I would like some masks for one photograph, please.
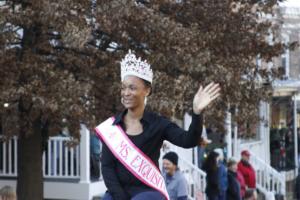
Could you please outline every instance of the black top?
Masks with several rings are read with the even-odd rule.
[[[158,160],[160,156],[160,149],[165,139],[180,147],[189,148],[196,146],[201,136],[202,130],[202,119],[201,115],[192,114],[192,121],[188,131],[185,131],[167,119],[154,113],[145,111],[141,121],[143,128],[143,132],[136,136],[132,136],[128,135],[129,139],[144,153],[152,160],[158,168]],[[126,200],[138,193],[144,191],[151,189],[136,178],[116,159],[107,146],[103,143],[101,163],[104,181],[109,193],[112,195],[113,199],[120,200]],[[125,111],[116,116],[114,123],[120,125],[125,130],[123,119],[127,111],[126,109]]]
[[[206,177],[206,181],[207,183],[205,191],[207,195],[211,197],[214,196],[218,196],[220,193],[219,181],[218,172],[218,168],[215,168],[215,170],[212,166],[211,168],[204,168],[204,170],[207,174]],[[209,167],[208,165],[207,167]]]
[[[241,196],[240,185],[237,179],[237,173],[233,172],[230,170],[228,170],[228,181],[227,196],[227,200],[242,200]]]

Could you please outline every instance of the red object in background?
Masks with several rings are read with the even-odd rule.
[[[255,171],[251,165],[250,163],[245,163],[244,161],[240,161],[238,164],[238,171],[243,175],[246,185],[250,188],[256,188],[256,178]]]
[[[240,171],[237,171],[237,179],[240,184],[240,187],[241,191],[240,189],[241,195],[241,197],[244,197],[245,196],[246,188],[246,184],[243,176]]]
[[[284,148],[281,148],[280,150],[280,154],[281,156],[285,156],[286,152]]]

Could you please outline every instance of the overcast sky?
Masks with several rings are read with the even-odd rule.
[[[289,0],[285,1],[283,4],[282,2],[282,6],[289,7],[299,7],[300,9],[300,0]]]

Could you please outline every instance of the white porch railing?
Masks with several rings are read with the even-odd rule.
[[[45,178],[79,178],[80,176],[79,170],[80,159],[79,145],[75,146],[76,147],[69,148],[66,144],[66,142],[70,141],[70,137],[51,137],[48,141],[48,146],[46,150],[43,154],[43,173]]]
[[[181,171],[184,174],[186,178],[188,183],[189,199],[194,200],[206,200],[205,190],[206,186],[206,173],[198,168],[198,167],[186,160],[180,156],[179,157],[179,167]]]
[[[48,141],[48,146],[43,155],[43,174],[45,178],[63,178],[76,179],[80,178],[80,149],[79,145],[70,149],[66,144],[67,141],[70,141],[70,138],[66,137],[51,137]],[[17,137],[13,137],[13,138],[7,141],[0,142],[0,177],[17,177],[17,154],[18,150],[17,141]]]
[[[250,156],[250,161],[254,168],[256,172],[256,184],[258,189],[266,195],[271,192],[274,194],[282,194],[284,197],[286,193],[286,184],[284,175],[283,175],[277,171],[268,164],[263,161],[250,151],[251,157]]]
[[[0,140],[0,176],[11,177],[16,177],[17,175],[17,141],[16,137],[15,137],[5,142],[1,142]],[[1,135],[0,138],[1,140]]]
[[[45,178],[44,185],[44,199],[58,199],[81,200],[83,199],[88,200],[92,200],[94,196],[99,196],[105,192],[106,188],[103,181],[101,179],[90,181],[90,131],[82,124],[80,132],[81,136],[79,145],[73,148],[69,148],[65,143],[71,139],[67,137],[53,137],[49,138],[48,145],[43,155],[43,174]],[[17,158],[18,147],[17,144],[17,138],[15,137],[7,141],[1,141],[1,134],[0,137],[0,188],[6,185],[10,185],[16,188],[17,166],[18,165]],[[12,177],[10,178],[4,178],[6,177]]]

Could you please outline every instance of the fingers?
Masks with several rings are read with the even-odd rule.
[[[203,90],[203,86],[201,84],[197,92],[197,93],[201,93]]]
[[[215,94],[216,92],[220,91],[220,88],[218,83],[215,83],[213,82],[211,83],[205,87],[204,91],[211,95]]]
[[[220,96],[220,93],[218,93],[216,94],[212,96],[211,96],[210,100],[212,101],[216,99],[216,98]]]
[[[219,86],[219,84],[217,83],[212,82],[204,88],[204,91],[209,93]]]
[[[203,88],[202,84],[199,88],[197,92],[197,94],[206,94],[210,101],[210,102],[217,98],[219,95],[220,97],[220,91],[221,89],[218,83],[210,82],[212,83],[208,84],[205,88]]]
[[[203,91],[206,92],[209,90],[215,85],[214,82],[212,82],[206,86]]]
[[[218,86],[217,87],[212,90],[213,91],[208,92],[211,97],[216,95],[216,94],[220,93],[221,88]]]

